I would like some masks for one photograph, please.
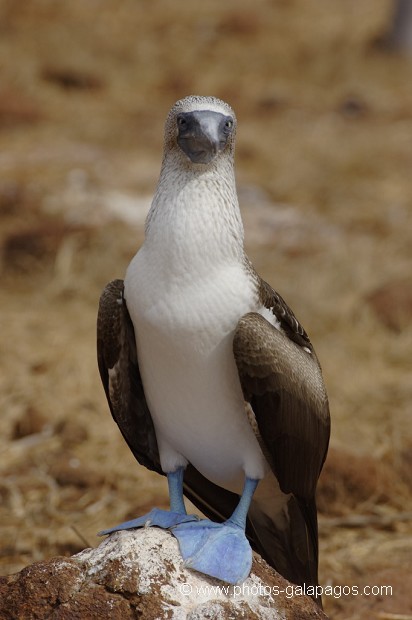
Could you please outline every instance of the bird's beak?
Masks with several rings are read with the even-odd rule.
[[[178,118],[178,133],[177,142],[180,148],[193,163],[200,164],[207,164],[214,160],[219,153],[224,149],[227,143],[230,132],[227,128],[227,123],[228,117],[220,113],[206,110],[180,114]]]

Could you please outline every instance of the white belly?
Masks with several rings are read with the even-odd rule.
[[[158,274],[141,249],[132,262],[125,278],[125,295],[130,315],[135,326],[139,365],[146,397],[156,430],[162,467],[165,472],[190,462],[207,478],[223,487],[239,492],[242,488],[245,475],[252,478],[263,478],[265,471],[265,461],[255,436],[247,420],[242,392],[232,351],[233,331],[241,315],[254,309],[252,287],[241,266],[233,264],[195,280],[185,279],[169,280],[162,286]]]

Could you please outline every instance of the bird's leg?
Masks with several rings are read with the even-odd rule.
[[[183,486],[184,468],[182,467],[175,471],[167,474],[170,502],[170,511],[154,508],[150,512],[138,518],[127,521],[98,533],[99,536],[107,535],[120,530],[125,530],[144,527],[155,526],[167,529],[184,522],[193,521],[198,521],[198,517],[194,515],[187,515],[183,497]]]
[[[184,468],[180,467],[174,472],[168,473],[167,476],[169,493],[170,505],[170,511],[176,513],[184,514],[185,515],[187,514],[184,502],[183,493],[183,486]]]
[[[236,508],[228,520],[220,524],[212,522],[206,519],[199,521],[183,522],[170,529],[179,542],[180,550],[186,566],[226,582],[234,584],[242,582],[249,575],[252,562],[252,551],[245,534],[247,513],[259,480],[246,478],[242,495]]]
[[[236,525],[244,530],[245,530],[246,526],[246,520],[249,508],[255,491],[258,485],[259,480],[255,479],[246,478],[242,495],[238,504],[236,508],[229,519],[226,523]]]

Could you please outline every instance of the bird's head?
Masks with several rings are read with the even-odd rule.
[[[224,153],[233,156],[236,127],[236,117],[230,106],[224,102],[213,97],[189,96],[175,103],[168,115],[165,128],[165,146],[167,151],[173,151],[190,163],[200,166],[208,166]]]

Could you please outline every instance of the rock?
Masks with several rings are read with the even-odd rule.
[[[293,586],[274,571],[258,556],[254,557],[251,576],[240,586],[230,586],[185,568],[178,549],[177,540],[168,532],[153,527],[140,530],[118,532],[105,539],[97,548],[87,549],[70,558],[58,557],[31,565],[15,575],[0,578],[0,619],[5,620],[33,619],[66,620],[99,620],[103,618],[118,619],[162,620],[213,620],[272,620],[281,619],[292,620],[326,619],[325,615],[309,597],[297,594]]]

